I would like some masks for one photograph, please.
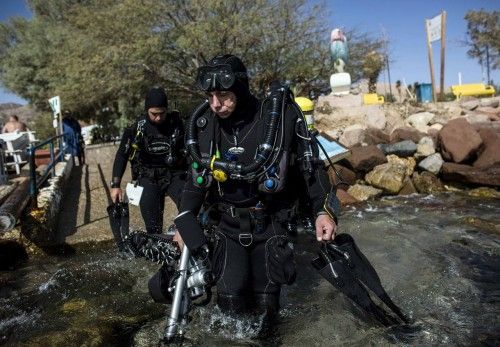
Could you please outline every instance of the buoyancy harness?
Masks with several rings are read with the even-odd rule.
[[[131,162],[133,175],[135,179],[141,176],[162,176],[163,174],[156,172],[160,169],[167,170],[171,168],[175,168],[176,164],[182,159],[184,153],[180,153],[183,137],[180,129],[176,122],[179,116],[178,112],[175,111],[169,114],[167,122],[173,129],[170,135],[152,134],[148,134],[146,127],[147,119],[141,119],[136,123],[135,135],[130,145],[129,160]]]
[[[253,162],[248,164],[234,160],[228,160],[220,155],[212,139],[209,148],[209,153],[201,153],[199,144],[198,133],[199,128],[205,126],[208,121],[203,115],[208,111],[209,105],[208,100],[198,106],[188,122],[187,127],[186,146],[193,160],[192,167],[195,184],[201,186],[208,186],[213,178],[219,182],[223,182],[229,179],[249,181],[258,181],[259,190],[266,193],[273,193],[281,191],[284,186],[289,157],[289,149],[284,148],[285,116],[287,105],[294,104],[292,93],[287,86],[280,83],[272,83],[269,96],[262,103],[259,117],[265,128],[263,140],[257,147]],[[310,143],[311,139],[304,119],[295,125],[295,130],[299,136],[301,144],[301,152],[298,157],[305,171],[309,173],[312,171],[312,153]],[[297,106],[298,114],[303,115]]]

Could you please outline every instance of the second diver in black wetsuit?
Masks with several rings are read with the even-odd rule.
[[[132,178],[140,186],[144,187],[140,201],[141,212],[148,234],[161,234],[163,229],[163,214],[166,195],[170,197],[178,207],[180,200],[180,195],[185,182],[187,167],[184,148],[184,128],[178,112],[167,112],[168,100],[163,88],[153,88],[148,91],[145,100],[145,113],[133,125],[125,129],[122,139],[114,160],[111,185],[111,197],[114,202],[122,200],[121,180],[129,160],[131,162]]]
[[[315,217],[315,231],[318,241],[332,240],[335,236],[339,205],[328,179],[323,163],[313,157],[311,147],[315,145],[308,136],[304,121],[287,88],[275,83],[270,96],[261,102],[250,93],[246,68],[240,59],[232,55],[223,55],[214,58],[198,72],[198,84],[206,93],[208,100],[196,110],[187,125],[186,145],[193,159],[192,167],[183,192],[178,215],[174,221],[179,231],[174,238],[181,244],[185,243],[194,255],[207,241],[196,219],[201,207],[205,204],[210,215],[215,215],[216,239],[212,260],[212,268],[217,284],[217,303],[222,310],[232,312],[245,312],[251,307],[257,307],[259,312],[276,313],[279,307],[280,285],[293,283],[295,276],[295,268],[292,250],[288,244],[285,226],[290,207],[285,190],[297,188],[288,186],[287,171],[289,166],[296,165],[302,168],[301,174]]]

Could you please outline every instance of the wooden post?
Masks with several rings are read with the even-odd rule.
[[[429,60],[431,79],[433,99],[434,103],[435,102],[437,101],[436,94],[434,86],[435,86],[434,69],[433,62],[432,45],[431,45],[429,29],[427,24],[428,20],[425,20],[425,24],[427,36],[427,44],[428,48]]]
[[[446,23],[446,11],[443,11],[441,17],[441,58],[440,56],[441,61],[440,82],[440,100],[443,101],[444,99],[444,86],[445,64],[445,45]]]

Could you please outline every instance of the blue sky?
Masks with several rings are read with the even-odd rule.
[[[445,85],[458,84],[458,72],[462,73],[462,83],[474,83],[481,82],[486,75],[486,71],[482,73],[481,68],[477,61],[467,57],[466,48],[460,43],[466,39],[466,23],[464,17],[467,11],[473,9],[500,10],[500,0],[422,0],[418,1],[400,0],[326,0],[328,16],[327,22],[333,29],[339,27],[347,30],[355,29],[361,32],[369,32],[374,36],[380,36],[383,30],[389,40],[391,82],[405,79],[408,84],[415,82],[429,83],[431,79],[428,58],[424,20],[440,14],[442,10],[447,11],[445,69]],[[28,17],[32,16],[23,0],[0,0],[0,21],[5,21],[11,16],[17,15]],[[439,84],[440,42],[433,42],[433,51],[436,83]],[[27,103],[23,100],[0,87],[0,103],[10,102]],[[500,83],[500,70],[491,71],[491,77],[496,83]],[[387,72],[384,72],[378,81],[387,82]]]

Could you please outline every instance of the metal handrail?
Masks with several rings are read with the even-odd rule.
[[[31,144],[27,151],[28,151],[29,161],[30,183],[29,191],[30,197],[35,208],[37,205],[37,201],[36,197],[40,186],[48,179],[49,173],[53,178],[55,175],[55,165],[64,158],[64,156],[66,149],[66,145],[64,145],[63,137],[67,135],[66,133],[60,135],[54,136],[36,145]],[[47,167],[42,174],[38,181],[36,175],[35,154],[35,151],[48,144],[49,145],[50,161]],[[59,152],[56,156],[54,150],[54,144],[56,140],[58,140]]]

